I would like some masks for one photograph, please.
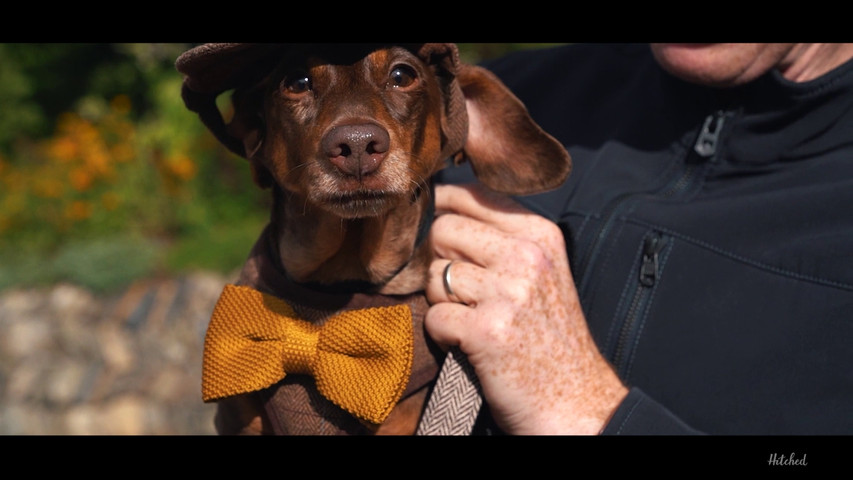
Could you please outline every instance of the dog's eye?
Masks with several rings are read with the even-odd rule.
[[[295,94],[303,93],[311,90],[312,88],[310,78],[303,72],[297,72],[292,74],[288,74],[281,82],[281,88],[288,93]]]
[[[389,86],[394,87],[408,87],[414,83],[417,77],[415,71],[410,67],[406,65],[397,65],[392,70],[389,76]]]

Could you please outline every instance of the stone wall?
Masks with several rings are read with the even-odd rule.
[[[201,435],[215,434],[212,423],[214,406],[202,403],[200,391],[201,359],[204,334],[211,311],[227,278],[210,274],[195,274],[176,279],[150,280],[139,282],[117,295],[99,296],[73,285],[63,284],[36,290],[7,290],[0,293],[0,435],[157,435],[178,434]]]

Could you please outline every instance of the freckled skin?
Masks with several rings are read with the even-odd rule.
[[[496,420],[506,432],[520,434],[597,434],[627,392],[591,340],[570,273],[562,233],[554,224],[525,210],[503,197],[497,197],[471,187],[444,186],[436,191],[437,207],[453,210],[435,220],[432,235],[438,257],[463,260],[453,265],[451,273],[456,293],[468,306],[448,302],[441,277],[447,260],[437,259],[431,267],[427,295],[434,304],[426,319],[427,332],[439,343],[459,345],[467,354],[478,375]],[[587,395],[591,388],[595,395]]]

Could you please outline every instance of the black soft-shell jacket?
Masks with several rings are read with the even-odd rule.
[[[699,431],[714,434],[853,434],[853,118],[853,61],[816,80],[795,85],[773,72],[744,87],[723,90],[690,85],[667,74],[654,62],[647,45],[575,45],[515,54],[488,64],[526,104],[536,120],[566,146],[574,160],[574,171],[563,189],[521,200],[528,207],[556,221],[563,229],[582,305],[597,345],[632,390],[605,429],[604,434],[679,434]],[[461,182],[473,179],[465,167],[446,170],[443,181]]]

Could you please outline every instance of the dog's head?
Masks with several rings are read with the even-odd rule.
[[[227,147],[250,160],[256,182],[263,187],[274,185],[342,218],[375,217],[417,196],[448,158],[470,161],[480,181],[496,191],[513,194],[528,194],[548,190],[561,184],[571,169],[570,159],[564,148],[531,120],[524,106],[497,78],[485,69],[461,63],[455,44],[379,45],[341,44],[295,45],[207,44],[189,51],[178,59],[177,68],[186,75],[183,92],[185,102]],[[213,102],[218,93],[233,89],[234,118],[226,126]]]

